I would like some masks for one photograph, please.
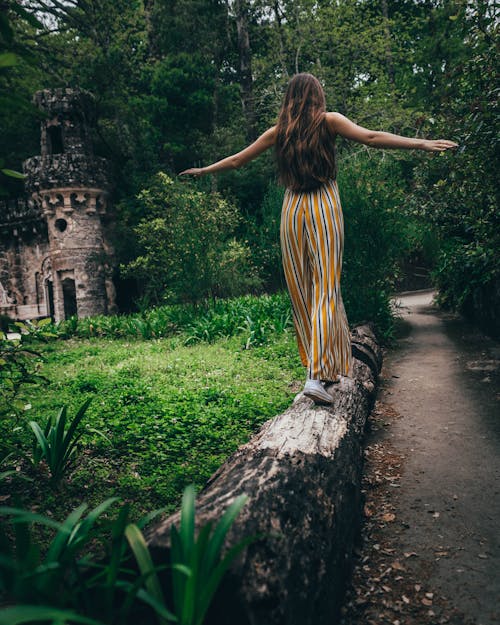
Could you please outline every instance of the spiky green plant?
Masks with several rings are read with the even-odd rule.
[[[160,566],[154,564],[142,531],[145,525],[164,510],[154,511],[134,524],[129,521],[129,504],[123,505],[114,519],[103,519],[117,499],[111,497],[84,516],[87,506],[83,504],[71,512],[62,523],[24,509],[0,506],[0,513],[12,528],[12,532],[0,534],[0,591],[6,606],[0,609],[0,625],[11,625],[52,619],[53,623],[73,622],[91,625],[124,625],[134,623],[139,606],[146,604],[156,615],[159,624],[202,625],[213,597],[228,567],[240,551],[255,538],[250,537],[233,546],[222,557],[222,549],[228,531],[247,500],[245,494],[238,497],[227,509],[213,530],[211,522],[203,526],[195,538],[195,491],[192,485],[184,490],[179,529],[172,525],[170,562]],[[166,592],[157,574],[171,568],[173,587],[172,607],[167,606]],[[31,528],[34,523],[55,533],[44,549]],[[105,559],[88,550],[96,539],[107,545]],[[130,554],[136,559],[138,571],[131,566]]]
[[[53,625],[65,625],[68,623],[74,623],[84,625],[103,625],[100,622],[77,614],[71,610],[63,610],[51,607],[34,605],[24,605],[0,609],[0,625],[22,625],[26,623],[32,623],[49,622]]]
[[[79,587],[79,553],[95,536],[95,527],[98,520],[117,499],[111,497],[82,517],[88,505],[83,504],[71,512],[61,524],[50,518],[24,509],[8,507],[0,507],[0,515],[6,518],[13,529],[13,538],[5,534],[0,534],[0,591],[10,602],[30,604],[54,602],[57,598],[59,607],[64,607],[72,587]],[[35,537],[31,527],[34,523],[55,532],[44,554],[42,546]]]
[[[172,577],[173,597],[172,612],[167,606],[164,593],[157,574],[160,569],[154,565],[144,537],[139,527],[133,524],[128,525],[125,534],[144,580],[144,590],[136,595],[155,610],[160,625],[165,625],[169,622],[175,622],[179,625],[202,625],[215,593],[225,573],[234,559],[255,537],[249,537],[233,546],[221,557],[223,545],[228,531],[248,499],[246,495],[239,496],[227,509],[213,530],[212,523],[208,523],[199,529],[198,536],[195,538],[195,488],[191,485],[184,490],[182,502],[180,526],[178,530],[173,524],[171,530],[170,568]]]
[[[83,504],[71,512],[62,523],[24,509],[1,507],[0,512],[12,529],[9,533],[0,534],[0,595],[7,606],[0,610],[0,623],[30,622],[31,616],[38,614],[40,621],[46,613],[46,619],[54,618],[54,622],[96,623],[93,618],[107,625],[121,625],[134,622],[132,616],[138,600],[148,603],[148,596],[143,577],[127,565],[131,560],[124,531],[130,523],[128,503],[122,506],[115,518],[108,518],[110,508],[118,498],[110,498],[83,516],[87,506]],[[31,530],[34,524],[54,533],[46,549],[39,541],[39,532]],[[160,508],[138,521],[134,527],[141,528],[164,510]],[[95,550],[96,541],[101,542],[103,548]],[[57,621],[65,615],[67,620]]]
[[[28,422],[35,436],[33,455],[33,463],[38,463],[41,459],[45,460],[50,471],[52,483],[58,483],[68,470],[80,440],[84,432],[79,426],[92,399],[87,399],[80,407],[73,419],[68,422],[67,407],[63,406],[55,419],[50,416],[43,430],[37,422],[33,421]],[[90,430],[105,438],[105,434],[90,427]]]
[[[179,531],[173,524],[171,528],[171,557],[174,613],[177,617],[179,625],[202,625],[211,602],[224,574],[238,553],[254,540],[254,537],[249,537],[230,548],[222,558],[221,554],[226,534],[249,497],[241,495],[230,505],[213,530],[211,523],[206,524],[199,531],[195,539],[195,490],[193,486],[189,486],[184,490]]]

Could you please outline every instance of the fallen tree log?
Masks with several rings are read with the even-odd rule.
[[[232,565],[216,597],[208,622],[219,625],[332,625],[340,607],[350,567],[351,554],[361,518],[362,435],[374,398],[382,359],[381,350],[369,325],[354,328],[352,335],[354,370],[352,378],[344,377],[328,389],[334,399],[331,405],[317,405],[300,393],[288,410],[265,423],[253,438],[234,453],[209,480],[197,499],[197,526],[216,521],[236,496],[246,492],[250,499],[228,534],[227,547],[248,536],[263,535],[246,549]],[[170,525],[179,523],[179,512],[150,529],[147,539],[155,560],[165,563],[169,546]]]

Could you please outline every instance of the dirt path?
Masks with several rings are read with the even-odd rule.
[[[401,312],[400,335],[397,346],[386,354],[379,400],[371,418],[372,431],[368,437],[366,451],[367,460],[365,521],[362,544],[342,622],[348,625],[392,625],[444,623],[484,625],[500,625],[500,347],[455,316],[441,312],[432,306],[432,292],[400,296]]]

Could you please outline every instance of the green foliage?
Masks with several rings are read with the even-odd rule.
[[[8,464],[10,460],[12,460],[15,456],[14,452],[7,452],[2,449],[0,459],[0,469]],[[0,483],[8,478],[16,476],[16,470],[8,470],[6,471],[0,471]],[[18,476],[23,479],[27,480],[26,476]]]
[[[66,610],[62,610],[45,606],[38,606],[22,605],[13,607],[0,609],[0,625],[21,625],[25,623],[31,623],[50,622],[54,624],[64,623],[75,623],[85,625],[103,625],[99,622],[79,615],[72,611]]]
[[[398,188],[398,180],[401,175],[401,162],[388,154],[362,151],[344,157],[339,166],[339,188],[343,209],[345,228],[345,243],[342,276],[342,293],[349,322],[353,324],[371,320],[376,324],[381,335],[390,336],[392,329],[392,317],[389,302],[394,282],[398,275],[398,263],[409,249],[409,234],[407,217],[401,207],[404,201],[404,190]]]
[[[249,218],[248,231],[249,240],[255,265],[257,266],[266,286],[272,290],[280,290],[285,288],[285,281],[282,266],[280,239],[280,224],[284,190],[274,184],[270,184],[260,206],[260,210]]]
[[[152,559],[144,537],[140,529],[134,524],[129,524],[125,530],[125,535],[127,540],[136,560],[141,574],[144,579],[145,590],[140,591],[138,594],[142,600],[152,606],[156,613],[159,625],[164,625],[168,622],[177,622],[177,618],[166,606],[164,594]]]
[[[467,58],[449,74],[454,91],[449,94],[446,108],[436,122],[438,132],[445,133],[459,143],[459,148],[455,154],[436,155],[422,163],[417,172],[413,209],[423,226],[432,223],[439,234],[440,248],[436,267],[433,273],[439,292],[440,302],[448,307],[486,317],[491,323],[490,329],[494,330],[496,309],[498,311],[500,291],[500,226],[498,207],[498,157],[500,144],[498,128],[498,86],[497,47],[494,38],[498,28],[487,4],[478,3],[478,10],[470,13],[467,21],[462,26],[462,31],[467,37]]]
[[[156,304],[167,301],[181,301],[196,302],[216,295],[241,294],[243,289],[258,286],[258,278],[252,268],[247,269],[248,254],[244,245],[230,238],[238,222],[237,210],[219,195],[202,193],[188,183],[175,181],[164,173],[158,173],[150,185],[139,194],[138,199],[142,203],[144,216],[135,229],[143,252],[124,269],[127,276],[135,277],[143,286],[145,294]]]
[[[39,374],[42,356],[39,352],[25,346],[22,342],[22,335],[18,334],[18,338],[7,338],[7,333],[0,331],[0,418],[14,415],[21,416],[29,405],[24,394],[26,385],[39,383],[44,378]]]
[[[20,41],[15,28],[15,23],[19,24],[24,28],[28,27],[37,28],[43,26],[37,18],[19,3],[8,0],[2,4],[2,14],[0,18],[0,124],[2,128],[2,145],[0,155],[0,196],[7,195],[9,190],[16,190],[19,194],[23,187],[15,182],[25,179],[23,174],[10,168],[15,158],[12,152],[12,147],[19,139],[19,135],[23,134],[24,128],[31,130],[30,124],[26,119],[33,120],[35,116],[29,102],[29,96],[25,98],[24,74],[30,71],[34,60],[27,47]],[[18,122],[22,129],[16,133],[13,121]],[[13,79],[16,83],[16,89],[10,88],[10,83]],[[26,141],[28,145],[33,143],[26,135]],[[24,115],[24,125],[20,121],[20,115]]]
[[[17,321],[13,324],[21,333],[25,342],[33,339],[42,341],[57,337],[57,335],[51,325],[51,320],[50,316],[45,318],[21,321]]]
[[[236,297],[251,292],[255,292],[261,290],[262,286],[262,281],[255,266],[252,261],[250,248],[246,244],[234,239],[228,240],[215,267],[215,271],[213,293],[218,297]]]
[[[250,437],[263,422],[286,409],[297,390],[295,383],[303,374],[292,329],[281,332],[283,321],[289,322],[289,306],[285,295],[282,304],[273,296],[256,303],[252,315],[259,326],[265,318],[262,309],[264,305],[276,313],[272,321],[281,331],[266,328],[265,340],[259,345],[251,333],[225,337],[211,343],[199,342],[185,345],[188,334],[150,340],[97,338],[54,341],[35,346],[43,352],[46,384],[33,386],[30,395],[31,413],[48,417],[65,404],[71,418],[88,398],[93,398],[83,422],[82,449],[59,488],[48,488],[44,467],[32,466],[29,450],[33,439],[32,430],[10,418],[3,422],[2,441],[7,450],[16,452],[2,467],[2,471],[16,471],[1,484],[3,492],[20,498],[21,503],[62,516],[69,505],[79,505],[83,492],[91,506],[114,494],[131,501],[136,517],[161,505],[174,509],[186,484],[193,481],[199,489],[227,457]],[[223,315],[225,302],[221,302],[221,317],[232,323],[231,314]],[[244,325],[246,306],[240,311],[238,324]],[[93,430],[101,431],[113,442],[112,446]],[[32,478],[31,482],[18,481],[20,473]],[[252,349],[244,349],[248,339],[253,339]],[[47,421],[38,419],[43,430]]]
[[[109,498],[83,517],[87,507],[84,503],[71,512],[63,522],[59,523],[48,517],[19,508],[0,507],[0,513],[12,528],[12,532],[0,536],[0,591],[4,604],[17,603],[16,607],[0,607],[0,622],[6,625],[52,619],[99,625],[132,625],[145,618],[148,622],[155,613],[160,625],[172,621],[183,625],[202,625],[206,613],[225,572],[236,556],[253,538],[248,538],[235,545],[221,558],[221,552],[227,532],[247,500],[247,496],[241,495],[226,510],[213,531],[210,523],[200,528],[195,541],[195,490],[191,485],[185,489],[182,502],[180,529],[171,528],[172,543],[169,566],[173,582],[173,597],[166,600],[167,593],[157,574],[167,567],[154,564],[141,529],[163,510],[157,510],[135,523],[129,522],[129,505],[122,505],[114,519],[105,518],[109,509],[118,499]],[[46,549],[37,540],[31,527],[35,523],[53,534]],[[131,567],[131,555],[136,559],[138,571]],[[101,551],[96,550],[96,541],[100,543]],[[143,605],[152,609],[145,614]],[[167,606],[173,604],[173,613]]]
[[[43,430],[37,422],[31,420],[29,424],[34,434],[33,461],[37,465],[43,458],[46,462],[51,475],[51,481],[56,485],[68,471],[70,467],[79,442],[84,430],[77,431],[91,400],[87,399],[80,407],[71,421],[67,424],[67,407],[63,406],[55,420],[50,416]]]
[[[83,338],[99,337],[116,338],[124,337],[150,339],[165,337],[182,334],[185,344],[201,342],[212,342],[220,338],[242,335],[246,344],[249,336],[249,324],[253,327],[257,325],[267,330],[262,334],[262,341],[267,340],[276,332],[282,332],[291,327],[290,316],[290,303],[287,293],[279,293],[271,295],[254,296],[250,295],[229,299],[216,299],[199,306],[179,305],[168,305],[150,309],[138,314],[115,316],[98,316],[79,319],[75,317],[61,322],[54,326],[53,331],[65,339],[73,336]],[[253,339],[250,344],[256,344]]]
[[[217,300],[207,308],[206,312],[193,320],[184,330],[186,345],[202,341],[207,341],[211,342],[219,338],[236,335],[242,336],[244,347],[260,345],[268,341],[278,333],[283,332],[292,327],[291,319],[289,296],[281,292],[280,294],[259,296],[246,296],[231,300]]]
[[[143,535],[139,528],[133,524],[127,526],[125,534],[137,562],[148,594],[137,595],[155,610],[160,625],[173,621],[181,625],[202,625],[207,611],[225,572],[239,552],[254,539],[250,537],[233,546],[222,558],[221,553],[225,538],[228,531],[248,498],[244,495],[239,496],[227,509],[213,530],[211,522],[199,529],[197,538],[195,538],[195,488],[189,485],[184,491],[182,501],[180,527],[171,526],[170,568],[172,581],[172,613],[167,606],[165,595]]]
[[[202,625],[207,611],[224,574],[233,560],[253,539],[249,538],[235,545],[221,559],[221,553],[226,535],[237,516],[249,498],[245,495],[239,496],[227,509],[213,530],[211,522],[200,529],[195,540],[195,491],[193,487],[186,487],[183,496],[179,531],[173,524],[171,528],[171,548],[173,603],[179,625]]]
[[[110,498],[82,517],[87,507],[84,503],[71,512],[61,524],[50,518],[25,509],[4,507],[0,508],[0,513],[12,527],[13,532],[2,535],[0,546],[1,551],[0,566],[0,587],[3,598],[7,603],[48,605],[59,608],[75,607],[79,611],[89,597],[86,596],[96,583],[102,583],[106,578],[102,571],[102,567],[97,567],[97,573],[85,576],[81,574],[86,570],[92,570],[88,555],[82,555],[82,551],[89,548],[93,541],[101,536],[96,527],[97,522],[117,499]],[[46,548],[40,543],[31,528],[32,524],[36,524],[53,533]],[[116,567],[116,563],[111,559],[108,565]],[[119,514],[114,524],[119,524]]]
[[[16,614],[27,616],[38,611],[39,618],[50,610],[55,613],[64,609],[77,622],[95,623],[90,618],[98,618],[100,623],[113,624],[134,622],[133,611],[134,603],[142,592],[142,580],[130,567],[130,555],[126,551],[125,531],[129,520],[129,505],[122,506],[114,519],[107,519],[108,509],[116,502],[117,498],[109,498],[83,517],[87,505],[83,504],[71,512],[63,522],[59,523],[48,517],[18,508],[0,508],[0,512],[13,528],[13,533],[4,536],[1,543],[0,574],[0,588],[5,602],[18,604],[19,614],[10,607],[0,611],[0,622],[10,623]],[[52,533],[48,547],[40,543],[31,525],[37,525]],[[136,527],[141,527],[162,511],[155,511],[139,521]]]

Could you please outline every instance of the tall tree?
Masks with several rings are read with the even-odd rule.
[[[253,95],[252,58],[249,35],[248,22],[248,4],[246,0],[235,0],[234,5],[237,33],[239,60],[239,79],[241,87],[242,108],[246,122],[246,130],[247,140],[253,140],[256,136],[256,122]]]

